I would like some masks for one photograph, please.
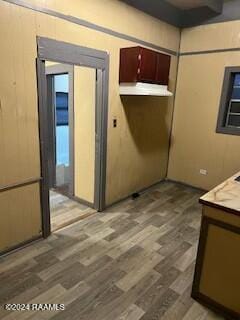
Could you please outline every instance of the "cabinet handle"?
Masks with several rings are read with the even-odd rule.
[[[140,74],[140,68],[138,68],[137,73],[138,74]]]
[[[140,62],[141,58],[141,54],[138,55],[138,59]]]

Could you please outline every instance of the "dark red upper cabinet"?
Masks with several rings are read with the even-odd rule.
[[[168,84],[171,56],[164,54],[148,49],[138,46],[139,47],[123,48],[120,51],[120,63],[119,82],[143,82],[157,84],[166,85]]]
[[[157,53],[157,59],[156,78],[156,83],[164,85],[168,85],[169,77],[170,66],[171,58],[170,56],[165,54],[159,53]]]
[[[157,65],[157,56],[156,52],[152,51],[152,50],[140,48],[139,61],[138,80],[138,81],[142,82],[153,83],[155,82],[155,78]]]

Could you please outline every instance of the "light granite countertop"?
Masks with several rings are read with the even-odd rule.
[[[240,215],[240,181],[236,181],[235,179],[239,176],[240,176],[240,171],[233,176],[204,195],[200,198],[200,203],[211,206],[218,207],[219,207],[224,210],[233,212]]]

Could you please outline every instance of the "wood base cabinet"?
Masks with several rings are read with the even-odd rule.
[[[221,313],[226,319],[240,319],[240,216],[230,213],[218,208],[210,207],[204,204],[203,211],[202,222],[198,252],[192,294],[193,298],[217,312]]]

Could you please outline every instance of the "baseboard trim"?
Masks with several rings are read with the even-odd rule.
[[[39,241],[44,240],[43,236],[42,235],[38,235],[28,240],[22,242],[14,246],[10,247],[7,249],[0,252],[0,257],[2,258],[14,253],[33,244]]]
[[[167,178],[165,178],[147,187],[141,189],[137,191],[132,192],[134,193],[138,193],[143,194],[148,191],[155,187],[159,184],[166,182],[170,182],[174,183],[187,187],[189,187],[198,191],[204,192],[205,193],[209,191],[207,190],[190,185],[186,183],[174,180]],[[106,206],[106,210],[107,210],[113,206],[114,206],[125,200],[127,200],[131,198],[131,195],[129,195],[125,197],[110,204]]]
[[[61,194],[66,197],[79,203],[87,206],[93,209],[95,209],[94,207],[94,203],[89,202],[76,196],[68,194],[67,192],[64,192],[59,189],[56,187],[57,188],[53,188],[52,190],[57,193]]]
[[[85,205],[93,209],[95,209],[94,206],[94,204],[87,201],[78,197],[74,196],[68,196],[69,198],[75,201],[80,203],[81,204]]]
[[[138,193],[143,194],[148,191],[150,190],[159,184],[160,184],[166,181],[167,180],[163,179],[156,182],[149,186],[141,189],[137,189],[137,190],[132,192],[131,195],[129,195],[118,200],[106,205],[106,209],[104,210],[107,210],[113,206],[117,205],[118,204],[123,201],[130,199],[133,193]]]
[[[209,191],[210,190],[208,190],[194,186],[183,182],[167,178],[165,180],[166,182],[170,182],[182,185],[186,187],[189,187],[198,191],[200,191],[206,193]]]

